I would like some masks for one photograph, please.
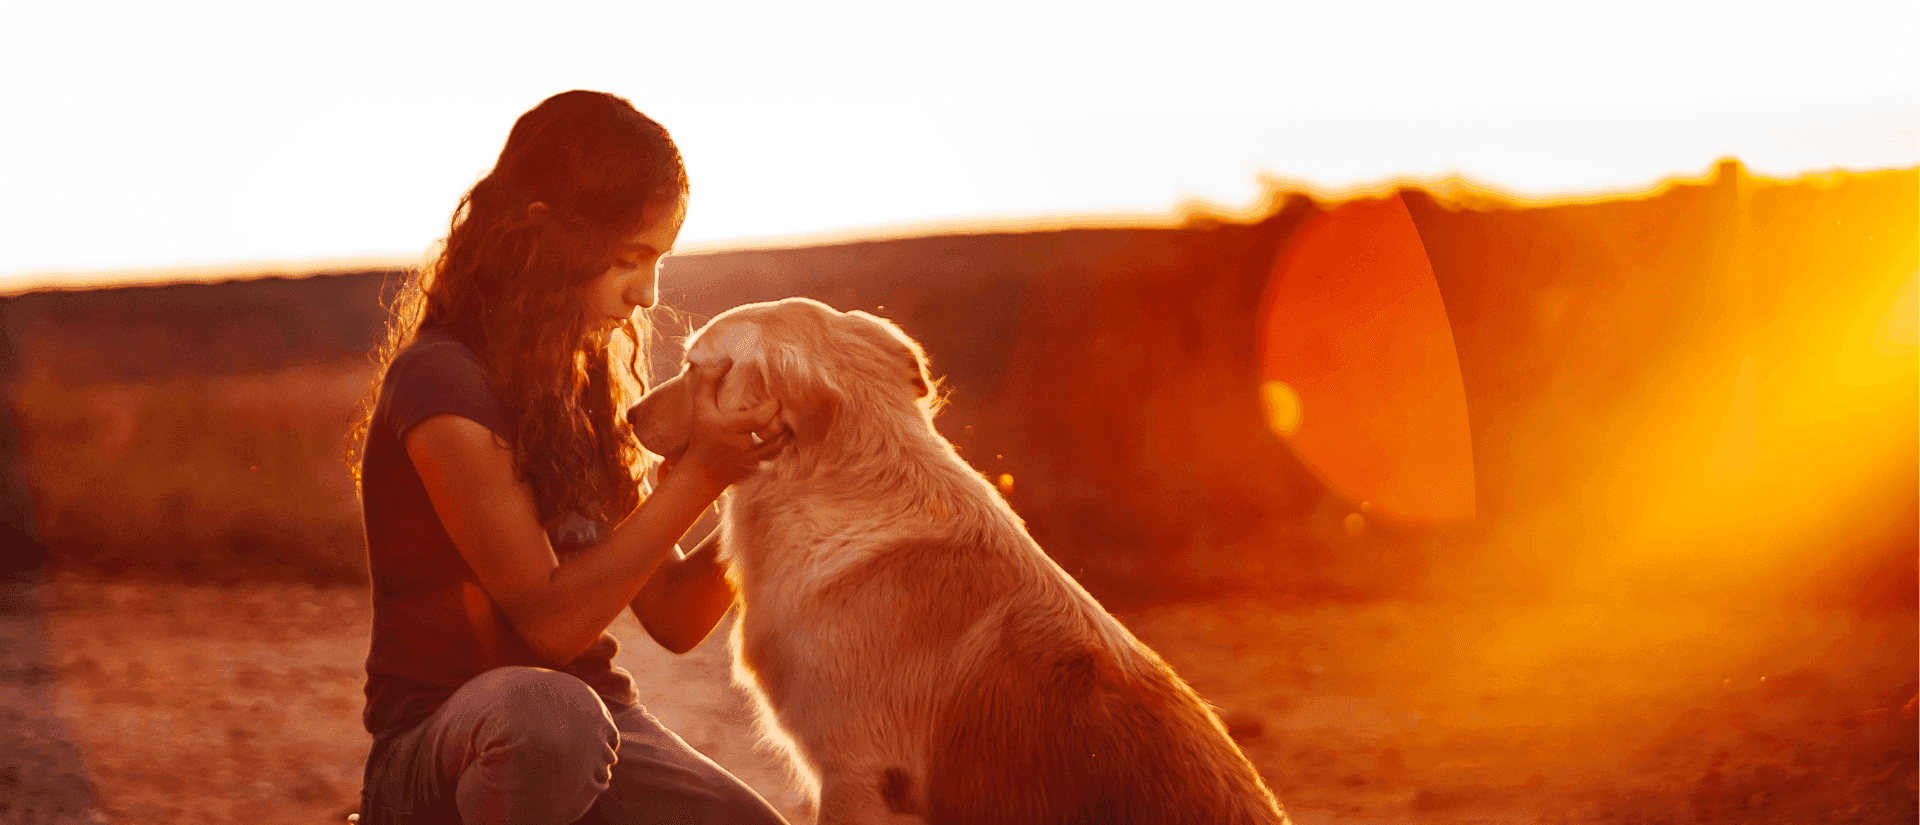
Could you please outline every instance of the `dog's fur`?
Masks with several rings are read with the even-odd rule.
[[[780,456],[729,494],[722,540],[743,605],[733,636],[736,679],[758,698],[769,736],[787,747],[803,780],[815,783],[821,825],[910,821],[1003,825],[1027,823],[1285,823],[1286,816],[1214,714],[1176,674],[1043,553],[995,490],[962,460],[932,424],[934,395],[921,348],[890,322],[861,312],[841,313],[812,300],[789,300],[739,307],[715,318],[690,340],[688,360],[702,363],[731,355],[735,363],[718,388],[722,405],[744,409],[772,395],[793,441]],[[679,377],[663,383],[629,414],[643,445],[672,457],[686,449],[690,424],[686,383]]]

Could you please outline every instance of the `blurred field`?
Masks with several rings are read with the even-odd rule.
[[[1763,182],[1730,167],[1650,193],[1574,204],[1521,204],[1467,191],[1402,192],[1443,300],[1468,409],[1478,516],[1469,524],[1398,519],[1341,497],[1270,428],[1261,404],[1257,309],[1286,251],[1339,204],[1283,192],[1259,221],[915,238],[679,257],[664,274],[664,339],[735,303],[800,294],[893,317],[925,345],[953,393],[940,427],[980,471],[1014,477],[1008,497],[1045,548],[1212,700],[1299,822],[1875,823],[1916,822],[1920,639],[1920,345],[1915,345],[1918,175],[1911,171]],[[368,613],[357,502],[341,456],[347,424],[366,386],[385,274],[32,294],[0,300],[11,435],[0,442],[2,510],[47,550],[11,546],[7,569],[33,568],[0,593],[1,822],[336,822],[353,807],[367,737],[357,726]],[[625,657],[655,714],[804,822],[809,814],[751,740],[718,643],[676,659],[624,625]]]
[[[40,533],[49,544],[69,552],[85,547],[84,566],[106,577],[131,575],[218,582],[277,580],[348,583],[364,580],[364,554],[356,493],[344,458],[345,427],[373,375],[369,365],[351,363],[299,365],[271,374],[197,376],[74,385],[42,365],[25,377],[17,396],[23,429],[33,434],[26,470],[36,483]]]
[[[104,576],[204,582],[279,581],[356,584],[365,578],[358,505],[344,454],[346,428],[373,374],[367,356],[378,330],[382,275],[365,276],[40,293],[0,301],[10,426],[19,435],[0,445],[9,503],[28,512],[32,526],[64,568]]]

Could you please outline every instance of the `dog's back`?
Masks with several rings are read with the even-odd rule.
[[[1185,683],[1145,650],[1114,650],[1079,639],[1043,639],[1059,619],[1048,616],[1008,616],[1001,633],[1005,643],[956,689],[936,726],[927,771],[927,808],[934,823],[1183,823],[1221,825],[1280,821],[1273,801],[1252,769]]]
[[[1049,561],[1050,577],[1022,582],[1019,593],[979,631],[986,643],[937,716],[927,768],[926,793],[930,822],[951,825],[998,823],[1149,823],[1207,825],[1285,822],[1272,796],[1202,700],[1152,651],[1140,644]]]
[[[894,811],[918,814],[936,825],[1020,825],[1024,823],[1146,823],[1216,825],[1287,822],[1274,799],[1210,709],[1161,659],[1133,636],[1038,548],[985,484],[961,484],[941,505],[954,516],[945,523],[971,527],[945,536],[905,542],[876,552],[857,568],[844,571],[819,597],[855,614],[892,616],[876,640],[903,658],[918,658],[921,651],[942,651],[948,686],[937,699],[925,737],[924,763],[876,778]]]

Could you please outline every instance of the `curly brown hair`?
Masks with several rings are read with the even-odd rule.
[[[629,319],[614,326],[585,316],[577,291],[615,263],[615,243],[650,220],[677,220],[689,187],[682,157],[666,130],[619,96],[575,89],[550,97],[516,120],[495,167],[462,197],[437,256],[422,270],[411,274],[390,303],[386,340],[373,355],[380,369],[349,442],[349,460],[358,475],[376,394],[391,360],[425,328],[440,328],[476,352],[505,411],[517,475],[531,484],[542,520],[548,524],[573,514],[597,520],[616,521],[637,505],[642,452],[620,413],[644,391],[649,324]]]

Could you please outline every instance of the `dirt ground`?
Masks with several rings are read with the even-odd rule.
[[[1499,634],[1483,615],[1440,604],[1278,605],[1243,599],[1159,606],[1121,617],[1211,701],[1299,823],[1895,823],[1916,821],[1913,617],[1812,616],[1786,627],[1778,650],[1733,673],[1687,666],[1706,651],[1672,643],[1634,659],[1518,665],[1477,642]],[[369,608],[364,589],[255,584],[244,588],[118,583],[57,576],[37,588],[12,587],[0,602],[0,823],[339,824],[355,807],[366,737],[357,723]],[[649,709],[687,740],[757,788],[799,825],[812,816],[775,761],[756,749],[742,698],[729,681],[723,633],[683,658],[665,653],[629,620],[614,627]]]

